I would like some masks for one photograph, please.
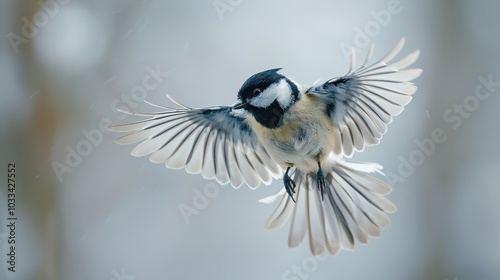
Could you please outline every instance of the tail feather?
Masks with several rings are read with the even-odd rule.
[[[296,203],[295,207],[292,207],[293,211],[292,215],[294,217],[291,223],[290,232],[289,236],[288,243],[290,247],[294,247],[298,246],[305,236],[307,230],[309,205],[308,204],[308,194],[307,189],[309,189],[309,181],[307,176],[302,176],[297,170],[294,175],[294,180],[297,186],[305,186],[302,188],[296,188],[295,199]],[[288,201],[289,204],[292,204],[293,202]]]
[[[383,196],[392,191],[388,184],[367,174],[374,172],[381,173],[381,166],[376,164],[351,161],[337,161],[327,174],[325,180],[327,185],[323,198],[316,186],[316,176],[314,172],[305,173],[299,170],[295,170],[293,176],[297,186],[294,196],[296,203],[287,195],[283,196],[278,206],[266,223],[265,228],[271,230],[281,227],[288,219],[292,219],[288,243],[289,247],[296,247],[303,241],[307,232],[309,245],[313,255],[319,255],[326,251],[334,255],[342,249],[352,250],[356,242],[367,243],[370,236],[379,236],[381,228],[391,224],[387,214],[396,211],[395,205]],[[284,195],[283,191],[277,195]]]

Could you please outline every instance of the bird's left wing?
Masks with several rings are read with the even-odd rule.
[[[167,107],[145,102],[151,105],[162,109],[164,111],[152,113],[142,113],[120,110],[129,115],[148,117],[148,119],[132,123],[117,125],[109,127],[111,131],[128,133],[114,141],[119,144],[130,144],[140,142],[131,152],[132,156],[140,157],[148,155],[151,162],[158,163],[163,163],[168,167],[174,169],[184,168],[188,172],[194,174],[201,173],[205,179],[215,179],[222,184],[230,183],[235,189],[246,183],[252,188],[258,187],[262,181],[266,185],[271,184],[272,178],[278,178],[282,172],[282,168],[272,160],[264,147],[259,144],[257,138],[246,122],[240,110],[234,110],[230,107],[224,106],[197,109],[187,107],[177,102],[167,95],[170,100],[180,108]]]
[[[349,72],[345,76],[331,79],[321,85],[307,89],[306,94],[315,96],[325,103],[327,112],[334,125],[334,135],[335,139],[334,154],[351,157],[354,151],[362,151],[366,145],[378,144],[382,136],[386,132],[387,126],[394,116],[398,115],[411,100],[416,88],[410,81],[421,75],[422,69],[406,69],[418,59],[419,51],[415,51],[395,62],[391,61],[401,50],[404,44],[404,37],[396,45],[388,54],[376,63],[369,65],[367,63],[373,51],[373,44],[362,66],[356,70],[353,70],[356,62],[354,50],[351,54],[351,64]]]

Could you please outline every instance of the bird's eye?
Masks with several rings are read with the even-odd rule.
[[[252,92],[252,97],[258,96],[261,92],[261,90],[257,88],[256,90],[255,88]]]

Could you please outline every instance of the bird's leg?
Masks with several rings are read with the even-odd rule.
[[[288,167],[283,178],[283,180],[286,191],[293,201],[295,202],[293,195],[295,193],[295,189],[296,185],[294,181],[292,179],[288,174],[290,167]]]
[[[319,161],[318,162],[318,169],[317,176],[316,181],[317,179],[317,184],[318,188],[321,193],[322,200],[324,200],[324,190],[326,186],[325,179],[325,177]]]

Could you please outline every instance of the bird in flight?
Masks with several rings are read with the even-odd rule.
[[[266,203],[272,203],[277,199],[281,199],[276,209],[265,224],[265,229],[277,229],[291,218],[288,247],[297,247],[308,235],[308,242],[313,256],[327,251],[334,255],[342,249],[353,249],[355,242],[366,243],[370,236],[379,236],[381,228],[390,223],[387,213],[395,212],[396,206],[384,197],[391,191],[391,187],[383,181],[374,177],[370,173],[381,173],[382,167],[376,163],[360,162],[350,159],[355,151],[362,152],[365,146],[378,144],[393,117],[401,113],[416,91],[416,86],[409,82],[421,75],[422,69],[408,68],[419,58],[418,50],[394,61],[404,45],[403,37],[389,53],[375,63],[369,63],[374,48],[371,46],[361,67],[355,69],[356,55],[351,51],[350,69],[346,75],[330,79],[320,85],[304,86],[280,73],[280,68],[267,70],[253,75],[244,82],[237,94],[237,102],[232,106],[219,106],[203,108],[190,108],[167,96],[175,106],[171,107],[145,102],[159,109],[159,112],[143,113],[121,110],[125,113],[147,118],[136,122],[111,126],[110,130],[126,134],[114,141],[119,144],[138,143],[130,154],[137,157],[148,156],[151,162],[165,164],[168,168],[185,170],[189,173],[202,175],[206,179],[214,179],[221,184],[230,184],[237,189],[244,184],[254,189],[263,184],[270,185],[274,179],[282,179],[283,188],[276,194],[260,201]]]

